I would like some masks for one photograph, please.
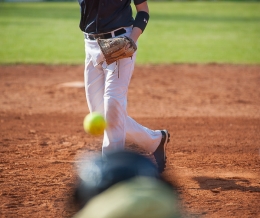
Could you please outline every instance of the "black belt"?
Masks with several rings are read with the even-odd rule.
[[[98,34],[85,34],[85,36],[87,39],[94,40],[98,38],[102,39],[106,39],[114,37],[113,36],[111,32],[110,33]],[[121,35],[127,32],[126,31],[124,28],[120,28],[122,29],[119,29],[115,31],[114,30],[114,35],[117,36]]]

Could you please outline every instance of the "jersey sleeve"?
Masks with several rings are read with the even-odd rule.
[[[137,5],[138,5],[148,0],[134,0],[134,4]]]

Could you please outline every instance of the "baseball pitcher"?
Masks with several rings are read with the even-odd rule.
[[[163,172],[166,164],[166,146],[169,141],[170,136],[167,130],[152,130],[141,125],[127,115],[127,96],[129,84],[133,73],[136,56],[136,50],[138,49],[137,42],[139,37],[144,31],[149,20],[149,12],[148,5],[146,0],[82,0],[78,0],[80,5],[81,10],[80,29],[83,31],[85,43],[85,69],[84,74],[86,98],[90,112],[99,112],[104,116],[108,125],[104,133],[102,148],[102,154],[105,155],[112,151],[124,149],[126,139],[140,146],[153,154],[158,165],[159,172]],[[133,19],[131,3],[135,6],[137,14]]]

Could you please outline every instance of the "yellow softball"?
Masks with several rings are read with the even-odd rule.
[[[105,120],[101,113],[95,112],[91,112],[93,113],[90,113],[84,118],[83,125],[85,132],[90,133],[92,135],[101,135],[103,134],[105,129],[107,125]]]

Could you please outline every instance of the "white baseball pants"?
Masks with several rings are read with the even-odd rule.
[[[85,49],[86,55],[84,77],[86,96],[87,101],[90,112],[94,112],[95,111],[103,114],[108,124],[108,126],[104,133],[102,149],[103,155],[115,150],[124,149],[126,141],[136,144],[149,152],[154,152],[160,143],[162,136],[160,130],[151,130],[141,125],[127,115],[127,96],[129,84],[133,73],[136,54],[136,52],[132,58],[126,58],[106,66],[106,63],[101,64],[104,59],[103,55],[96,40],[85,39]],[[127,32],[125,35],[130,35],[132,28],[126,28]]]

